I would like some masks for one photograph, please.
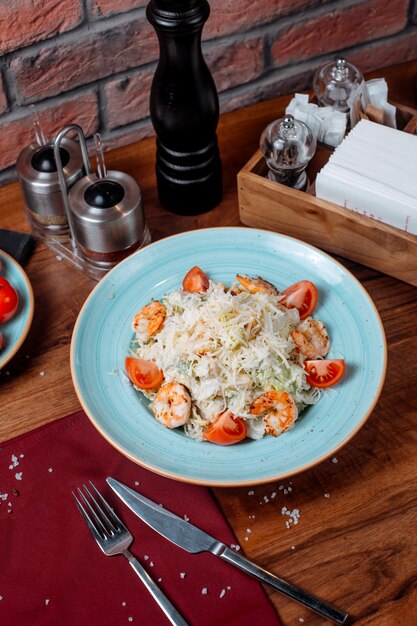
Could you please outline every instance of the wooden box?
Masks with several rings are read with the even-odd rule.
[[[353,260],[404,281],[417,286],[417,236],[406,232],[322,199],[316,197],[310,192],[298,191],[270,180],[266,177],[268,169],[259,149],[238,174],[238,194],[240,218],[243,224],[254,227],[262,228],[293,236],[323,249]],[[314,183],[317,173],[324,165],[332,152],[331,148],[319,144],[315,155],[309,165],[307,172],[310,182],[309,190],[314,188]],[[415,133],[417,126],[417,111],[394,103],[397,107],[397,126],[405,132]]]

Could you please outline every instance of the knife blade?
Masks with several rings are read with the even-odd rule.
[[[113,478],[108,476],[107,482],[120,499],[144,522],[164,537],[176,545],[191,553],[197,553],[208,551],[262,582],[270,585],[276,590],[314,611],[320,615],[339,624],[344,624],[348,618],[348,614],[327,603],[267,571],[244,557],[189,522],[176,515]]]

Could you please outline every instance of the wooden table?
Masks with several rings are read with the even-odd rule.
[[[254,487],[254,495],[249,495],[250,488],[215,489],[214,493],[246,554],[267,568],[351,613],[355,624],[363,626],[414,626],[417,622],[417,546],[415,526],[417,519],[417,404],[416,400],[417,378],[417,288],[343,259],[341,260],[365,286],[379,309],[386,332],[389,351],[387,379],[379,403],[363,428],[337,456],[337,462],[328,461],[288,481]],[[80,406],[72,385],[69,363],[71,333],[80,308],[96,283],[64,261],[59,262],[46,246],[39,244],[26,267],[36,297],[35,316],[29,336],[19,353],[0,373],[0,442],[78,410]],[[140,181],[144,194],[146,216],[154,240],[179,232],[205,227],[239,225],[236,185],[236,174],[256,150],[262,129],[282,113],[290,97],[283,97],[221,116],[218,130],[224,171],[224,199],[212,212],[196,217],[180,217],[170,214],[159,206],[156,195],[154,171],[154,141],[150,139],[108,154],[109,167],[129,172]],[[390,86],[390,97],[404,104],[416,107],[412,86],[417,72],[417,61],[372,74],[386,77]],[[28,232],[17,183],[0,190],[0,227]],[[267,591],[286,626],[304,623],[313,626],[325,623],[322,619],[274,592]],[[300,510],[300,523],[287,530],[281,510],[283,505]]]

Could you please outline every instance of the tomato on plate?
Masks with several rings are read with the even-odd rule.
[[[4,278],[0,276],[0,324],[6,322],[12,318],[15,314],[18,308],[18,295],[16,291],[10,283]]]
[[[206,428],[203,436],[206,441],[220,445],[230,445],[239,442],[245,438],[247,434],[247,428],[245,422],[240,418],[234,416],[230,410],[226,410],[217,417],[215,421]]]
[[[329,360],[319,359],[317,360],[306,360],[303,365],[307,375],[306,380],[309,385],[320,388],[324,388],[332,386],[338,382],[343,377],[345,370],[345,361],[342,359]]]
[[[318,297],[318,291],[315,285],[311,282],[307,280],[302,280],[284,289],[279,295],[279,303],[288,308],[296,308],[299,313],[301,321],[311,315],[317,305]]]
[[[125,363],[125,367],[130,380],[138,388],[146,390],[154,390],[160,387],[164,379],[163,371],[158,367],[154,361],[147,361],[142,359],[131,357],[126,357]]]
[[[197,266],[192,267],[184,278],[182,285],[184,290],[188,292],[195,293],[199,293],[205,291],[209,288],[209,279],[205,273]]]

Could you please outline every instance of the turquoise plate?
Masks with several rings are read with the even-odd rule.
[[[164,239],[146,247],[116,266],[95,288],[81,310],[73,334],[71,350],[71,366],[74,385],[83,408],[96,428],[110,443],[131,460],[157,473],[182,481],[215,486],[253,485],[287,477],[311,467],[332,455],[352,438],[370,415],[382,390],[386,368],[386,341],[380,317],[372,301],[362,286],[344,267],[322,251],[293,238],[260,230],[241,228],[213,228],[189,232]],[[124,372],[124,361],[133,337],[131,325],[134,314],[147,303],[178,287],[187,271],[194,265],[200,266],[212,279],[230,284],[237,273],[261,276],[281,289],[301,279],[309,279],[318,286],[319,304],[315,312],[327,326],[332,344],[331,356],[338,358],[343,355],[347,364],[347,373],[341,382],[322,396],[319,402],[302,413],[293,429],[279,438],[267,437],[257,441],[249,440],[233,446],[224,447],[188,439],[181,430],[168,430],[154,419],[142,395],[130,385]]]
[[[5,323],[0,325],[0,331],[3,336],[3,346],[0,350],[0,369],[4,367],[16,353],[20,348],[28,333],[32,322],[34,310],[34,299],[32,287],[26,274],[20,265],[9,255],[0,249],[0,276],[4,277],[16,289],[19,299],[18,311],[12,319]]]

